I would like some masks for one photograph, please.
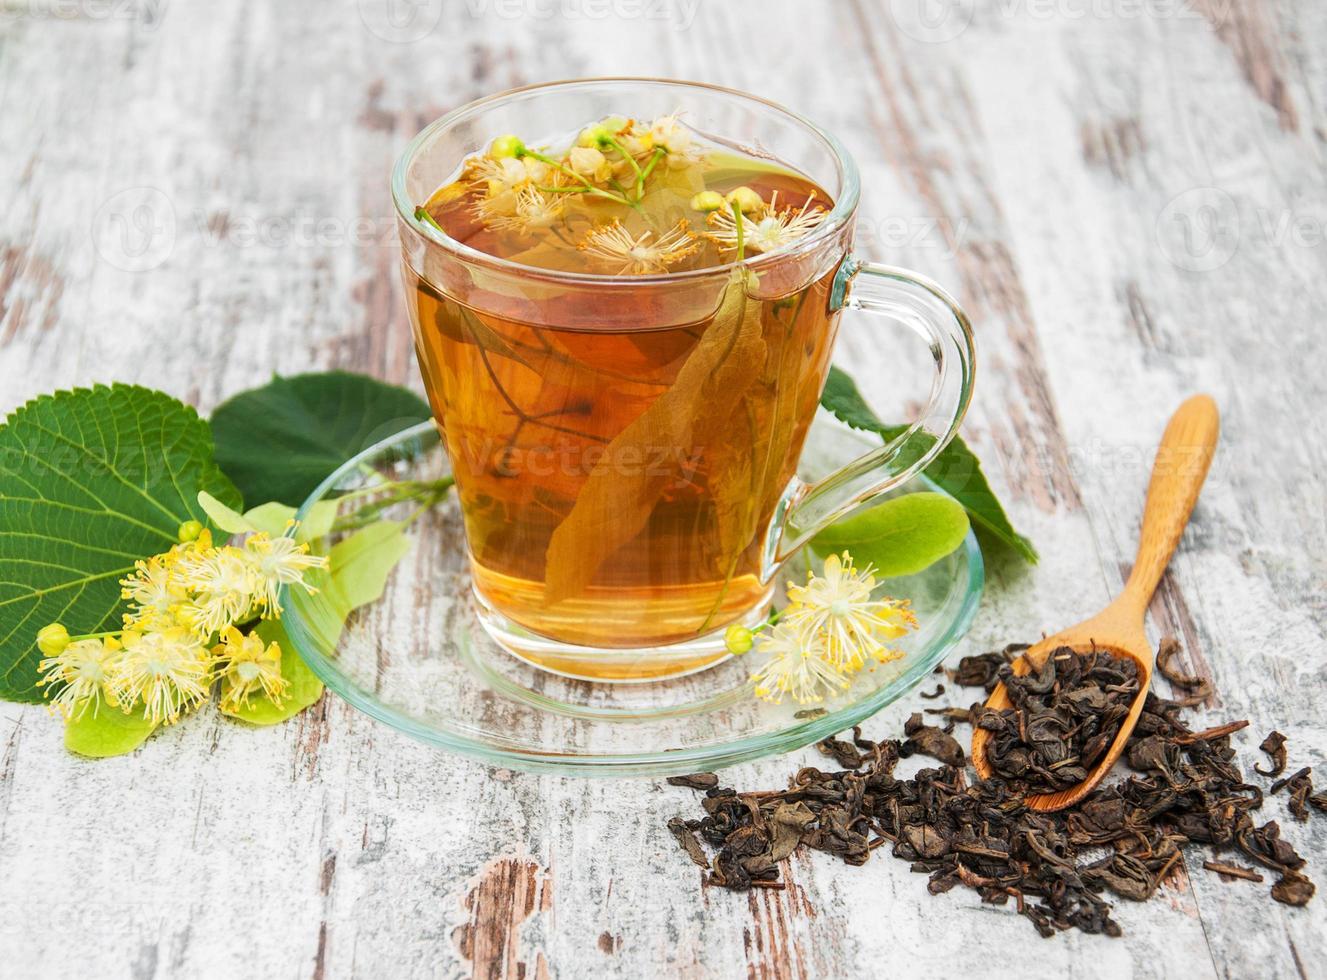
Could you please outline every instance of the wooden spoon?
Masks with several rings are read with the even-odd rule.
[[[1144,620],[1149,602],[1182,535],[1210,465],[1219,434],[1219,415],[1215,403],[1208,395],[1197,395],[1184,402],[1170,419],[1160,444],[1149,485],[1137,556],[1125,588],[1111,604],[1091,619],[1039,641],[1011,665],[1016,676],[1041,668],[1053,650],[1066,646],[1083,653],[1095,649],[1135,660],[1139,668],[1140,690],[1110,749],[1083,783],[1054,793],[1029,796],[1024,802],[1035,811],[1054,811],[1072,805],[1088,794],[1113,766],[1122,753],[1142,711],[1153,673],[1154,652],[1145,635]],[[980,776],[985,780],[994,774],[986,752],[991,733],[979,728],[973,734],[972,762]],[[1012,706],[1003,682],[991,694],[986,706],[998,710]]]

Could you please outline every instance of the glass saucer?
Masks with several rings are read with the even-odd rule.
[[[309,596],[296,589],[284,597],[283,623],[299,654],[328,687],[366,714],[424,742],[498,766],[581,775],[656,775],[714,769],[802,747],[861,722],[923,681],[969,627],[978,605],[983,582],[983,561],[972,533],[958,550],[918,575],[884,580],[882,592],[911,600],[921,628],[900,642],[905,657],[859,675],[847,691],[818,705],[770,704],[754,699],[749,678],[756,654],[731,658],[697,673],[659,681],[620,684],[587,682],[539,670],[497,646],[479,623],[471,590],[460,515],[453,498],[408,523],[409,550],[389,576],[381,599],[352,613],[343,631],[316,627],[332,618],[325,592]],[[433,479],[447,475],[447,460],[432,422],[403,431],[360,454],[333,473],[300,509],[302,518],[314,504],[384,480]],[[862,446],[836,423],[818,420],[808,442],[821,447],[849,439],[854,453]],[[899,494],[935,488],[921,478],[899,489]]]

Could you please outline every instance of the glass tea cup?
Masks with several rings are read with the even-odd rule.
[[[778,568],[822,528],[917,474],[952,440],[971,398],[974,356],[968,317],[944,291],[922,276],[856,259],[850,249],[860,187],[856,167],[838,140],[808,121],[759,97],[703,84],[652,79],[593,79],[529,86],[469,104],[428,125],[407,148],[392,174],[408,303],[424,383],[451,462],[466,533],[479,619],[501,646],[544,669],[597,681],[648,680],[684,674],[725,658],[724,631],[732,623],[754,625],[766,616]],[[713,142],[804,176],[834,203],[821,222],[787,247],[714,267],[636,275],[534,267],[478,250],[417,216],[416,208],[454,178],[465,159],[501,134],[575,133],[587,123],[618,114],[647,119],[679,112],[689,127]],[[796,478],[798,459],[826,380],[840,313],[846,308],[870,313],[919,335],[929,346],[935,370],[927,405],[906,432],[813,484]]]

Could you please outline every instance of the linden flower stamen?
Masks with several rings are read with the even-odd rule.
[[[787,246],[810,232],[824,220],[826,213],[823,208],[813,205],[814,195],[809,195],[800,209],[790,206],[778,211],[776,190],[758,219],[750,220],[744,216],[742,233],[745,250],[766,253]],[[706,236],[722,250],[735,250],[738,246],[736,219],[730,209],[721,209],[708,214],[707,223],[712,230]]]
[[[176,568],[179,558],[179,552],[173,548],[170,552],[135,562],[135,570],[132,575],[120,581],[123,598],[133,603],[136,608],[126,619],[127,623],[142,628],[153,625],[170,624],[172,620],[172,610],[186,598],[186,593],[176,577]]]
[[[64,684],[50,703],[49,710],[60,713],[67,719],[79,719],[91,707],[95,718],[103,702],[119,708],[121,700],[117,669],[123,653],[119,643],[112,639],[88,639],[72,641],[58,654],[39,661],[38,668],[43,675],[37,682],[42,685]]]
[[[681,220],[675,228],[657,238],[653,229],[647,229],[634,238],[617,219],[590,231],[578,245],[579,249],[595,259],[619,264],[615,274],[641,274],[666,271],[667,267],[693,254],[700,246],[697,236],[690,230],[686,220]]]
[[[758,641],[757,650],[770,657],[753,675],[756,696],[779,705],[786,694],[799,704],[814,703],[823,700],[825,691],[842,690],[849,685],[848,676],[827,659],[823,647],[823,638],[806,628],[806,623],[785,617]]]
[[[265,616],[278,617],[282,611],[279,601],[279,590],[284,585],[300,584],[311,594],[317,590],[303,581],[307,569],[328,567],[328,557],[309,554],[309,545],[297,543],[289,536],[271,537],[261,531],[251,536],[245,543],[245,550],[261,582],[257,597],[266,607]]]
[[[244,550],[229,545],[185,557],[180,561],[178,573],[179,583],[194,594],[193,598],[175,607],[176,617],[203,638],[222,631],[245,616],[263,585],[253,563]]]
[[[221,643],[213,648],[216,661],[216,669],[223,683],[220,705],[223,710],[234,711],[243,706],[248,706],[250,695],[261,692],[279,707],[289,684],[281,675],[280,669],[282,652],[278,643],[274,642],[264,645],[262,638],[255,633],[244,635],[232,626],[225,631]]]
[[[511,230],[523,233],[550,226],[562,216],[565,204],[563,197],[557,194],[546,194],[533,185],[527,185],[517,192],[509,213],[499,210],[499,201],[491,198],[479,202],[475,207],[475,212],[492,230]]]
[[[871,567],[855,570],[850,554],[844,552],[843,556],[832,555],[826,558],[821,576],[810,574],[805,586],[789,586],[788,595],[792,605],[790,613],[806,630],[823,637],[825,654],[829,662],[838,669],[854,672],[866,665],[869,659],[884,662],[902,657],[901,652],[888,646],[885,641],[897,639],[916,627],[916,619],[906,601],[870,598],[876,583]]]
[[[186,711],[207,698],[211,683],[209,654],[198,638],[185,629],[178,627],[140,634],[128,632],[124,635],[124,652],[118,671],[122,684],[122,704],[132,705],[142,699],[146,720],[158,724],[173,724]]]

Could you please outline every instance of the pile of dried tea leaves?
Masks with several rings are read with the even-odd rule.
[[[1198,693],[1173,701],[1150,693],[1124,758],[1135,773],[1094,791],[1081,803],[1058,813],[1037,813],[1022,805],[1023,779],[970,781],[961,747],[950,733],[957,722],[978,722],[984,707],[927,709],[947,720],[945,728],[932,727],[913,714],[901,740],[870,741],[855,727],[851,739],[826,739],[818,748],[844,768],[838,772],[805,767],[791,777],[788,789],[746,793],[722,787],[713,773],[673,778],[672,783],[703,791],[704,818],[670,820],[669,828],[694,863],[707,870],[706,883],[732,889],[781,888],[778,864],[801,845],[840,856],[848,864],[861,865],[880,847],[930,877],[928,891],[937,895],[960,885],[977,891],[986,903],[1012,903],[1046,938],[1066,929],[1120,936],[1105,893],[1136,901],[1147,901],[1181,860],[1183,845],[1206,845],[1215,857],[1232,852],[1278,876],[1270,892],[1277,901],[1302,907],[1316,890],[1302,870],[1305,862],[1281,836],[1275,820],[1258,825],[1251,815],[1262,807],[1264,791],[1245,781],[1229,736],[1248,724],[1240,721],[1195,733],[1180,716],[1207,693],[1202,683],[1169,670],[1172,681]],[[1014,645],[1002,651],[965,658],[947,676],[952,683],[992,689],[1024,646]],[[1080,665],[1058,662],[1057,676],[1090,683],[1127,687],[1127,677],[1089,657]],[[1323,794],[1313,797],[1307,769],[1272,786],[1289,789],[1295,816],[1309,805],[1324,808]],[[893,775],[900,759],[913,753],[930,755],[944,763],[903,779]],[[1230,879],[1264,880],[1255,867],[1208,859],[1203,866]],[[1110,725],[1087,722],[1074,713],[1086,736],[1075,743],[1081,755]],[[1271,736],[1263,746],[1282,772],[1284,743]]]

